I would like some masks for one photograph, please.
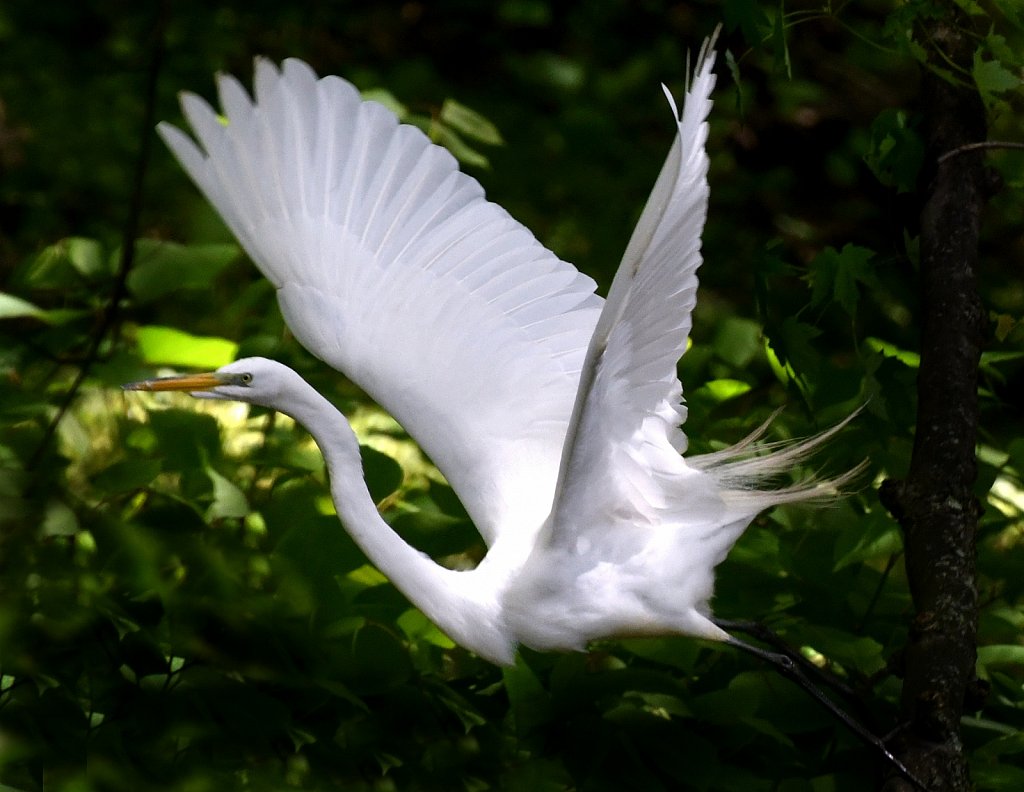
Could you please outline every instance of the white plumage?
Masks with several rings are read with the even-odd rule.
[[[357,443],[345,418],[293,372],[271,360],[243,359],[209,375],[135,383],[136,389],[176,389],[257,403],[289,413],[311,432],[326,457],[340,520],[375,564],[451,638],[497,663],[510,663],[519,642],[540,649],[580,649],[597,637],[675,632],[716,639],[728,636],[708,619],[714,569],[755,515],[768,506],[821,493],[813,483],[773,491],[757,488],[768,477],[787,468],[827,434],[769,455],[752,455],[750,441],[717,454],[684,458],[682,388],[675,371],[689,334],[708,199],[706,141],[715,52],[706,41],[680,115],[669,95],[679,132],[622,260],[606,302],[595,295],[595,283],[542,247],[526,229],[485,197],[477,181],[459,172],[452,156],[337,77],[319,78],[301,61],[287,60],[280,71],[266,60],[257,60],[254,102],[231,76],[217,79],[226,124],[199,98],[185,94],[181,105],[200,145],[175,128],[161,123],[160,134],[275,288],[285,319],[297,338],[314,354],[352,379],[396,418],[436,462],[462,500],[490,549],[475,571],[446,570],[405,543],[381,519],[362,481]]]

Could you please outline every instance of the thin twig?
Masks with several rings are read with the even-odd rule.
[[[999,149],[1020,150],[1024,150],[1024,142],[1000,141],[982,141],[963,145],[946,152],[938,157],[937,163],[941,164],[951,158],[966,153],[977,150]]]
[[[809,675],[805,658],[795,653],[771,630],[755,622],[734,622],[714,620],[718,626],[744,632],[783,648],[782,652],[774,652],[745,642],[730,636],[726,644],[742,650],[770,663],[785,677],[798,685],[842,723],[857,737],[880,753],[890,768],[911,785],[923,792],[930,792],[928,786],[918,778],[894,754],[882,740],[828,697]],[[820,670],[810,664],[815,676],[820,677]]]

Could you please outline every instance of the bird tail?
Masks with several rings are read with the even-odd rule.
[[[757,512],[774,505],[797,502],[829,502],[835,500],[852,481],[862,474],[867,465],[866,460],[848,471],[833,477],[824,478],[813,475],[791,485],[779,488],[771,486],[779,477],[791,471],[847,426],[862,411],[863,405],[834,426],[804,439],[768,442],[760,441],[780,411],[775,412],[762,424],[736,444],[716,452],[687,457],[688,464],[715,479],[725,499],[746,511]]]

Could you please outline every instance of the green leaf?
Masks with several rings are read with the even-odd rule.
[[[73,287],[99,280],[113,272],[114,265],[109,265],[98,240],[82,237],[68,237],[44,248],[28,267],[24,276],[24,282],[34,288],[62,288]]]
[[[176,291],[205,289],[210,287],[217,275],[228,265],[239,258],[240,250],[236,244],[181,245],[171,242],[143,239],[136,241],[136,264],[128,278],[127,285],[132,294],[142,303],[154,301]]]
[[[503,144],[504,142],[497,127],[489,120],[478,112],[448,97],[443,103],[440,115],[441,122],[451,127],[458,132],[477,142],[494,146]]]
[[[994,337],[1000,342],[1005,342],[1011,333],[1020,325],[1020,321],[1013,316],[1003,313],[993,315],[996,325],[994,332]]]
[[[352,651],[352,666],[348,669],[352,676],[352,686],[359,693],[375,693],[394,688],[407,680],[412,672],[412,668],[408,653],[399,640],[389,631],[377,625],[370,624],[357,631]]]
[[[762,342],[762,329],[758,323],[748,319],[737,317],[729,317],[720,323],[714,337],[712,345],[716,355],[736,368],[742,368],[750,364],[761,350]]]
[[[551,701],[550,696],[536,675],[526,663],[520,659],[515,665],[502,670],[505,689],[508,697],[515,729],[519,735],[528,735],[551,718]]]
[[[174,328],[155,326],[138,327],[136,338],[143,359],[147,364],[207,368],[218,368],[234,360],[237,352],[237,343],[224,338],[196,336]]]
[[[99,472],[91,479],[93,486],[108,494],[131,492],[146,486],[160,473],[160,464],[158,460],[142,459],[136,457],[119,461]]]
[[[839,253],[832,247],[826,248],[816,257],[811,266],[812,293],[811,304],[819,307],[834,299],[851,317],[856,317],[860,286],[877,289],[878,283],[871,264],[875,251],[847,243]]]
[[[837,572],[848,566],[865,561],[892,556],[903,549],[902,536],[893,522],[887,519],[876,519],[873,514],[871,519],[866,520],[864,527],[856,523],[845,530],[837,540],[835,551],[836,559],[832,571]]]
[[[965,717],[963,721],[965,726],[1000,735],[979,749],[976,755],[977,758],[984,758],[989,761],[997,760],[1000,756],[1011,756],[1024,753],[1024,731],[1016,730],[1012,725],[993,721],[988,719]]]
[[[431,128],[431,139],[447,148],[461,163],[486,169],[490,167],[488,158],[468,144],[455,130],[435,123]]]
[[[990,105],[999,100],[998,95],[1015,89],[1021,85],[1021,80],[1009,70],[999,60],[983,61],[980,50],[974,53],[974,62],[972,71],[973,79],[986,104]]]
[[[410,640],[421,640],[444,649],[452,649],[457,645],[419,610],[411,607],[398,618],[397,624]]]
[[[41,309],[29,302],[18,297],[4,292],[0,292],[0,319],[23,318],[29,317],[38,319],[43,321],[47,321],[47,312]]]
[[[751,387],[748,383],[738,380],[724,378],[710,381],[701,386],[695,393],[705,393],[709,395],[714,402],[723,402],[741,395],[750,391]]]
[[[776,61],[775,67],[778,71],[780,63],[784,68],[784,73],[788,79],[792,81],[792,66],[785,24],[785,7],[782,0],[780,0],[774,20],[771,37],[771,41]]]
[[[873,673],[885,668],[886,661],[882,645],[872,637],[851,635],[846,629],[839,629],[816,624],[808,636],[813,643],[811,647],[804,647],[804,653],[812,656],[816,652],[823,652],[829,657],[848,667],[856,668],[865,673]]]
[[[770,28],[771,24],[760,3],[755,0],[726,0],[721,8],[726,25],[729,30],[741,29],[745,41],[752,46],[760,46],[764,37]]]
[[[1011,666],[1024,667],[1024,646],[1014,644],[1004,645],[979,646],[977,654],[979,666],[983,667],[1007,665]]]
[[[148,415],[149,426],[156,436],[155,454],[162,462],[163,470],[184,473],[204,468],[210,459],[217,459],[221,449],[220,427],[212,415],[177,409],[153,410]],[[200,472],[199,476],[205,484],[210,480]]]
[[[993,764],[971,763],[971,776],[977,790],[983,792],[990,790],[994,792],[1016,792],[1024,787],[1024,769],[1010,764]]]
[[[100,241],[93,239],[78,237],[72,237],[64,240],[65,252],[68,259],[77,272],[87,280],[93,280],[114,271],[115,266],[112,262],[108,267]]]
[[[916,189],[919,173],[924,160],[924,144],[914,128],[909,117],[904,111],[890,108],[881,112],[872,124],[869,148],[864,154],[865,163],[883,185],[895,188],[900,193],[911,192]]]
[[[377,103],[392,111],[399,119],[406,121],[409,114],[408,108],[400,101],[387,89],[378,87],[361,91],[361,97],[366,101],[372,101]]]
[[[355,582],[367,587],[374,587],[387,584],[389,582],[387,578],[374,567],[369,565],[364,565],[347,574],[346,577]]]
[[[744,99],[745,99],[743,85],[738,63],[731,49],[726,49],[725,54],[725,61],[734,85],[736,89],[736,106],[737,114],[741,117],[745,116]]]
[[[57,500],[51,500],[46,505],[44,518],[40,528],[43,537],[63,536],[71,536],[77,534],[81,527],[75,514],[65,503]]]
[[[729,724],[737,720],[745,722],[754,719],[761,704],[765,688],[765,682],[761,675],[750,673],[743,673],[734,677],[727,688],[713,691],[693,698],[690,704],[697,717],[702,721],[718,724]]]
[[[368,488],[375,503],[379,503],[399,488],[403,482],[404,473],[399,463],[389,456],[380,452],[369,446],[361,445],[360,452],[365,480]]]
[[[869,348],[886,356],[894,358],[898,360],[909,368],[917,369],[920,365],[920,354],[908,350],[904,350],[891,343],[875,337],[869,337],[864,341]]]
[[[1024,4],[1019,0],[992,0],[993,4],[999,9],[1002,14],[1020,30],[1024,30]]]
[[[796,373],[801,374],[816,371],[821,362],[821,356],[814,348],[811,342],[821,334],[820,330],[789,315],[769,338],[770,347],[783,365],[790,366]]]
[[[11,294],[0,292],[0,320],[7,319],[20,319],[31,318],[52,325],[59,326],[80,318],[88,316],[93,312],[88,309],[70,309],[66,308],[42,309],[30,302]]]
[[[206,520],[211,521],[224,518],[242,518],[249,514],[250,508],[244,493],[231,481],[207,465],[205,471],[213,486],[213,499],[206,513]]]

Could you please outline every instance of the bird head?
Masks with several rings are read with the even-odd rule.
[[[281,397],[297,374],[282,364],[265,358],[253,357],[236,361],[211,372],[165,377],[129,383],[122,385],[123,390],[156,392],[167,391],[185,391],[197,398],[240,401],[272,408],[281,403]]]

